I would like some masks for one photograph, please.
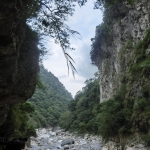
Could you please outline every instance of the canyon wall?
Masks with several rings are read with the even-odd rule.
[[[113,100],[112,102],[113,106],[121,104],[121,110],[115,110],[117,115],[115,119],[117,120],[119,116],[119,113],[123,114],[122,119],[126,120],[128,124],[125,129],[124,126],[120,125],[115,136],[111,135],[108,140],[115,142],[120,148],[114,148],[115,150],[123,148],[126,149],[135,149],[136,145],[143,141],[142,148],[137,147],[137,149],[149,149],[150,147],[145,147],[149,145],[150,129],[149,127],[150,123],[150,117],[149,113],[150,103],[150,58],[150,1],[146,0],[136,0],[134,4],[132,5],[126,2],[118,3],[111,6],[105,9],[103,23],[96,28],[96,35],[93,41],[91,53],[91,59],[93,63],[98,67],[100,74],[100,78],[99,82],[100,86],[100,103],[109,102],[109,100]],[[113,150],[114,143],[112,147],[109,144],[105,147],[111,147],[110,149]],[[117,102],[114,104],[115,100]],[[113,108],[110,109],[113,111]]]
[[[21,102],[25,102],[29,97],[31,97],[34,91],[36,84],[36,78],[38,70],[39,62],[39,51],[37,47],[38,39],[33,36],[33,32],[26,24],[26,18],[24,10],[25,5],[20,3],[22,2],[20,1],[1,0],[3,1],[0,1],[0,121],[0,126],[2,125],[7,117],[7,113],[9,109],[9,105]]]
[[[112,21],[111,32],[111,40],[108,40],[109,37],[104,36],[103,35],[99,41],[100,45],[99,50],[109,54],[109,57],[105,58],[101,58],[101,54],[99,51],[99,55],[95,58],[96,64],[99,69],[100,73],[100,102],[106,101],[110,99],[119,90],[121,86],[121,80],[125,77],[123,76],[130,72],[129,71],[131,67],[135,62],[136,64],[135,48],[136,44],[143,39],[146,35],[147,29],[149,29],[150,23],[150,1],[146,0],[141,0],[143,1],[137,1],[134,5],[130,5],[126,3],[118,4],[107,10],[108,14],[110,12],[109,16]],[[132,96],[138,97],[142,95],[141,91],[141,87],[143,83],[147,82],[148,78],[140,77],[144,79],[140,79],[133,81],[133,82],[130,88],[130,92],[132,92]],[[150,52],[149,45],[148,45],[145,50],[146,55],[147,54],[148,56]]]

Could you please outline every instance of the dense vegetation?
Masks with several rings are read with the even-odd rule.
[[[119,93],[116,95],[110,100],[106,102],[104,102],[100,104],[99,101],[99,84],[98,73],[96,73],[94,78],[85,81],[86,86],[84,87],[82,91],[80,91],[76,94],[75,99],[70,101],[68,105],[68,110],[61,115],[60,122],[60,126],[66,129],[66,130],[77,131],[80,133],[89,133],[102,135],[103,139],[107,140],[119,134],[131,132],[129,130],[131,126],[130,121],[129,123],[129,118],[131,115],[131,113],[129,109],[124,107],[123,101],[126,92],[126,88],[123,86]]]
[[[99,93],[96,89],[98,88],[98,83],[97,79],[87,80],[86,85],[83,89],[84,90],[77,93],[74,100],[70,101],[68,106],[68,110],[62,115],[60,121],[60,125],[67,130],[71,130],[76,131],[83,133],[93,133],[100,134],[104,140],[118,139],[126,136],[130,137],[134,139],[133,134],[138,132],[141,136],[139,140],[144,140],[148,144],[150,144],[149,140],[150,138],[149,130],[150,122],[150,84],[149,80],[150,68],[149,63],[150,65],[150,54],[148,50],[150,43],[150,29],[148,29],[144,38],[133,46],[131,39],[129,39],[122,49],[122,53],[120,57],[121,61],[123,67],[126,67],[124,63],[125,63],[123,55],[126,49],[132,49],[136,52],[134,58],[132,58],[129,70],[126,72],[124,74],[121,81],[121,87],[113,97],[108,101],[99,104],[99,98],[98,100]],[[139,93],[136,96],[133,89],[133,87],[136,82],[137,87],[136,91]]]
[[[13,133],[10,135],[8,135],[12,138],[21,137],[25,137],[36,136],[35,128],[34,127],[29,121],[29,116],[34,110],[34,106],[27,102],[25,103],[21,103],[13,105],[11,105],[9,109],[8,118],[7,120],[1,128],[0,132],[1,136],[6,134]]]
[[[43,68],[40,68],[40,70],[38,82],[40,83],[36,89],[35,93],[32,97],[32,98],[27,101],[29,102],[16,104],[15,105],[11,105],[9,109],[8,119],[5,123],[1,128],[0,133],[1,135],[5,135],[7,130],[7,134],[13,131],[15,132],[11,135],[11,138],[16,137],[25,137],[36,136],[35,129],[36,128],[41,127],[45,127],[57,125],[59,121],[60,115],[66,110],[67,106],[67,105],[72,98],[71,94],[70,94],[55,76],[50,72]]]
[[[98,79],[98,75],[96,72],[95,76],[96,75],[95,77],[85,81],[86,86],[82,89],[82,91],[77,92],[77,93],[74,100],[71,100],[69,104],[68,105],[68,110],[61,115],[60,122],[60,126],[61,126],[67,130],[76,130],[82,133],[89,132],[94,133],[98,133],[99,115],[100,110],[99,99],[99,88]]]
[[[39,88],[37,87],[35,92],[31,99],[27,100],[34,106],[35,110],[34,112],[30,114],[30,124],[35,125],[33,126],[37,128],[40,127],[45,127],[57,125],[61,114],[66,110],[68,102],[72,99],[72,98],[71,94],[67,91],[63,85],[52,73],[41,67],[39,75],[40,81],[42,84]]]

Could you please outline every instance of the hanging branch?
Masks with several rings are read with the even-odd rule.
[[[75,63],[75,62],[71,56],[66,52],[69,48],[69,50],[73,50],[75,49],[70,46],[70,37],[75,37],[75,34],[80,40],[80,34],[76,31],[70,29],[65,23],[67,21],[68,17],[73,15],[74,9],[75,7],[74,2],[77,2],[80,6],[84,5],[84,3],[88,0],[36,0],[34,1],[38,1],[39,5],[41,6],[41,8],[36,18],[33,22],[35,23],[33,25],[32,23],[32,28],[36,30],[40,35],[41,36],[47,36],[53,38],[56,44],[60,44],[61,47],[67,62],[68,72],[69,75],[69,69],[71,68],[74,77],[76,70],[73,63]]]

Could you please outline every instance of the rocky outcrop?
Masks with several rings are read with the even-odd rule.
[[[101,44],[99,48],[99,54],[95,59],[97,67],[98,66],[100,73],[100,102],[106,101],[108,100],[120,89],[121,85],[121,81],[125,73],[129,71],[129,68],[133,65],[134,61],[135,51],[133,47],[134,46],[141,40],[145,37],[146,33],[146,30],[149,28],[150,24],[150,1],[146,0],[140,1],[139,0],[132,6],[126,3],[119,4],[115,6],[112,6],[109,10],[108,8],[107,13],[111,13],[109,15],[110,19],[112,19],[111,34],[111,40],[106,40],[110,37],[105,37],[103,35],[99,42]],[[133,95],[140,96],[141,94],[140,87],[139,83],[135,82],[137,83],[133,84],[132,85],[131,90],[132,88]],[[101,52],[106,53],[104,54],[108,53],[111,57],[106,57],[103,59],[101,59]],[[147,49],[147,50],[149,54],[149,49]]]
[[[22,10],[23,5],[19,4],[22,2],[17,1],[3,0],[1,1],[0,2],[0,109],[0,125],[2,125],[5,120],[7,116],[7,112],[9,108],[9,105],[12,104],[21,102],[25,102],[29,97],[31,97],[34,91],[36,83],[36,76],[38,71],[38,67],[39,53],[37,46],[38,39],[32,36],[31,37],[33,31],[26,25],[26,19]]]

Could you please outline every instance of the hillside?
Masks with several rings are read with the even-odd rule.
[[[58,78],[54,76],[51,72],[49,72],[45,69],[44,68],[40,68],[39,79],[40,77],[40,82],[42,83],[42,87],[39,88],[37,87],[35,92],[33,96],[28,101],[32,103],[30,104],[33,104],[35,108],[35,110],[30,116],[30,120],[34,125],[36,127],[43,127],[52,126],[57,124],[59,120],[59,118],[62,112],[64,112],[66,108],[68,103],[72,98],[71,94],[67,91],[63,85],[58,79]]]
[[[98,76],[96,76],[93,78],[89,79],[85,81],[86,86],[81,89],[83,90],[76,93],[74,100],[71,100],[68,105],[68,110],[61,115],[60,122],[60,126],[65,129],[68,130],[77,131],[80,133],[91,133],[98,134],[99,132],[99,128],[100,124],[99,119],[100,112],[99,95],[99,87],[98,78],[99,74],[97,73],[94,74]]]

